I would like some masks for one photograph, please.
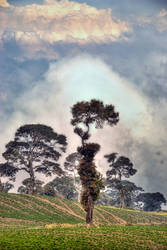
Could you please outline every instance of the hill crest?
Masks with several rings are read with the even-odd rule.
[[[62,226],[64,225],[69,226],[85,225],[85,213],[80,204],[80,203],[59,198],[55,197],[50,197],[46,196],[18,194],[4,193],[0,193],[0,228],[19,228],[44,227],[49,225]],[[123,225],[136,224],[157,224],[167,224],[167,213],[157,212],[146,212],[137,210],[125,209],[121,209],[113,207],[107,206],[95,206],[94,213],[94,225],[97,226]]]

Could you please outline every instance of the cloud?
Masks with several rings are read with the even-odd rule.
[[[0,7],[9,7],[11,5],[5,0],[0,0]]]
[[[117,74],[99,58],[92,57],[85,54],[82,54],[72,59],[67,57],[58,62],[50,64],[50,68],[43,76],[43,80],[34,83],[30,83],[30,88],[19,96],[12,102],[13,112],[9,114],[2,115],[0,131],[0,135],[1,145],[0,152],[4,152],[4,145],[12,139],[17,128],[23,124],[34,123],[42,123],[51,126],[59,133],[64,133],[68,138],[68,152],[74,152],[80,143],[79,138],[73,133],[73,129],[70,123],[71,116],[70,111],[70,107],[78,101],[85,100],[89,100],[94,97],[101,100],[105,103],[112,103],[120,113],[120,121],[118,125],[112,128],[106,127],[93,133],[91,140],[100,143],[102,146],[100,154],[96,158],[99,169],[103,174],[107,167],[101,160],[105,153],[116,151],[131,158],[132,152],[132,144],[145,135],[147,139],[147,129],[152,121],[150,115],[147,111],[147,103],[144,97],[138,94],[137,90],[132,84],[121,77]],[[25,77],[25,84],[23,79],[23,85],[28,83]],[[25,73],[20,71],[21,75]]]
[[[70,107],[78,101],[94,98],[100,99],[105,103],[112,103],[120,113],[120,120],[117,126],[112,127],[106,126],[102,129],[97,130],[92,132],[91,141],[101,144],[101,150],[96,159],[97,168],[104,174],[107,168],[107,164],[103,158],[104,154],[113,152],[117,152],[121,155],[129,157],[138,171],[132,179],[136,184],[143,187],[145,191],[154,192],[160,191],[166,194],[166,189],[164,185],[167,172],[164,162],[167,160],[166,153],[167,144],[164,138],[166,137],[166,125],[167,121],[166,116],[166,111],[167,104],[165,100],[155,103],[143,95],[134,87],[132,83],[113,71],[106,63],[99,58],[85,54],[81,54],[76,57],[72,58],[67,57],[57,62],[51,63],[49,68],[43,75],[40,80],[33,82],[34,78],[27,78],[25,75],[25,69],[21,69],[17,74],[17,78],[20,76],[23,86],[29,85],[25,90],[12,101],[13,113],[6,113],[1,109],[0,139],[1,143],[0,148],[0,153],[4,152],[4,146],[12,139],[17,128],[23,124],[34,123],[42,123],[53,127],[56,132],[65,134],[68,139],[68,153],[75,151],[80,142],[78,136],[73,133],[73,129],[70,123],[71,116],[70,111]],[[150,60],[156,60],[156,56],[152,56]],[[156,154],[160,151],[160,155]]]
[[[104,43],[115,42],[124,39],[126,40],[126,33],[132,31],[127,23],[111,16],[111,9],[103,9],[99,10],[84,3],[71,2],[67,0],[57,1],[45,0],[43,5],[34,4],[23,6],[10,6],[5,0],[0,4],[5,8],[1,8],[0,13],[2,21],[0,31],[1,41],[6,40],[14,39],[27,50],[35,54],[48,51],[49,46],[54,45],[54,43],[59,42],[86,44],[91,42],[100,43]],[[54,59],[58,56],[54,53]],[[53,49],[49,54],[53,54]]]
[[[158,14],[150,17],[140,17],[139,16],[138,21],[140,24],[141,25],[145,26],[146,25],[150,25],[150,24],[154,26],[158,32],[163,32],[167,30],[167,9],[162,9]]]

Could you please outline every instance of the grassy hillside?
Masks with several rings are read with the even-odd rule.
[[[109,226],[101,227],[85,228],[81,227],[75,228],[65,228],[43,229],[16,229],[0,230],[0,249],[5,250],[24,250],[32,249],[30,250],[53,249],[70,250],[72,249],[77,250],[93,249],[99,250],[103,249],[107,250],[111,249],[118,250],[122,249],[127,250],[136,249],[134,250],[148,249],[146,250],[152,249],[163,250],[167,249],[167,227],[165,226],[122,226],[118,225],[116,226]]]
[[[50,223],[58,226],[62,225],[68,226],[72,225],[79,226],[85,224],[85,213],[79,203],[57,198],[50,197],[44,196],[34,196],[18,194],[8,194],[0,193],[0,228],[21,228],[44,227],[51,227]],[[115,207],[96,206],[94,210],[94,224],[98,226],[124,225],[133,224],[167,224],[167,213],[155,213],[132,210],[113,208]]]

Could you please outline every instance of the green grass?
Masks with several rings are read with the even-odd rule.
[[[162,249],[167,249],[167,228],[164,226],[109,226],[107,227],[101,227],[85,228],[81,227],[75,228],[66,228],[44,229],[38,229],[6,230],[0,230],[0,249],[12,249],[10,250],[18,249],[61,249]]]
[[[59,224],[85,225],[85,213],[79,203],[57,198],[37,195],[33,196],[29,195],[14,194],[10,194],[0,193],[0,228],[24,228],[39,227],[43,226],[50,224]],[[134,210],[122,209],[112,207],[102,206],[95,206],[94,213],[94,224],[97,226],[104,226],[134,224],[167,224],[167,213],[153,213],[141,211]]]
[[[29,195],[9,194],[0,193],[0,250],[17,249],[34,249],[32,250],[41,249],[167,249],[167,227],[163,226],[167,224],[167,213],[148,212],[126,209],[121,209],[113,207],[101,206],[95,206],[94,213],[94,227],[90,228],[85,228],[85,213],[79,203],[57,198],[37,195],[33,196]]]

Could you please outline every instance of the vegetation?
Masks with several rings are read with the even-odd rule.
[[[77,200],[80,201],[80,197],[81,189],[80,180],[77,172],[77,168],[81,159],[81,155],[77,152],[76,152],[69,154],[66,158],[64,164],[65,169],[68,173],[72,173],[73,179],[73,181],[74,187],[77,193]]]
[[[116,207],[95,206],[94,211],[94,223],[95,227],[87,228],[85,226],[85,213],[79,203],[63,199],[59,199],[55,197],[33,195],[0,193],[0,249],[74,249],[154,249],[167,249],[167,243],[166,239],[167,235],[167,213],[162,214],[157,212],[152,213],[148,212],[133,210],[114,208]]]
[[[82,156],[78,168],[78,174],[79,174],[82,186],[81,204],[86,212],[86,221],[87,225],[92,225],[93,221],[93,215],[94,203],[98,198],[100,191],[104,186],[103,185],[102,178],[101,174],[97,172],[96,167],[94,162],[94,158],[97,153],[100,149],[100,145],[95,143],[88,143],[87,141],[90,137],[90,133],[91,125],[95,125],[96,128],[102,128],[106,121],[110,126],[116,125],[119,120],[119,113],[115,112],[114,105],[108,105],[104,106],[104,104],[97,100],[92,100],[89,102],[79,102],[74,105],[71,110],[73,119],[72,117],[71,123],[74,127],[74,132],[81,138],[81,142],[82,146],[77,149],[78,153]]]
[[[54,174],[62,175],[60,174],[64,173],[57,162],[62,152],[65,152],[66,146],[67,144],[65,135],[60,135],[54,132],[52,128],[45,125],[37,124],[31,124],[22,126],[16,131],[14,140],[9,142],[6,146],[6,150],[3,154],[4,159],[5,157],[6,162],[0,165],[0,172],[1,176],[6,176],[14,180],[17,172],[22,171],[26,172],[29,176],[27,188],[29,194],[34,194],[36,191],[36,173],[42,173],[47,176]]]
[[[0,179],[0,193],[3,192],[7,193],[8,191],[14,187],[14,185],[9,182],[2,183]]]
[[[0,231],[0,248],[3,249],[65,249],[132,249],[167,249],[167,228],[163,226],[132,226],[128,226],[124,227],[120,226],[114,226],[110,227],[90,228],[64,228],[46,229],[42,229],[6,230]]]
[[[166,204],[166,200],[163,194],[162,194],[158,192],[154,193],[142,193],[137,196],[136,199],[137,202],[141,202],[143,207],[142,208],[143,210],[148,211],[160,211],[161,209],[161,203]]]
[[[69,176],[65,176],[65,175],[61,177],[57,177],[52,181],[46,184],[43,189],[44,189],[43,193],[46,195],[53,196],[57,196],[70,200],[77,200],[77,192],[74,185],[73,178]],[[54,192],[52,191],[53,189],[54,191]],[[50,192],[48,191],[50,190]],[[50,186],[50,189],[49,188]]]
[[[108,162],[111,170],[109,170],[106,172],[107,178],[107,186],[111,188],[117,189],[119,194],[120,202],[120,207],[123,208],[125,207],[126,203],[125,204],[125,199],[130,196],[134,188],[130,183],[123,182],[122,177],[124,177],[129,178],[129,177],[134,175],[137,171],[137,170],[133,168],[133,165],[129,158],[122,156],[117,157],[117,153],[112,153],[108,155],[105,155],[105,159],[106,157]]]
[[[55,197],[35,195],[17,194],[4,193],[0,193],[0,228],[20,228],[43,227],[49,224],[54,224],[60,226],[63,224],[73,225],[84,226],[85,216],[85,212],[80,204],[80,203],[68,200]],[[109,206],[98,206],[100,205],[94,207],[94,225],[97,226],[127,225],[130,224],[134,225],[137,224],[167,224],[167,214],[163,214],[156,212],[148,212],[136,210],[128,209],[122,209]]]
[[[77,152],[73,153],[66,157],[64,165],[65,171],[60,166],[58,162],[59,158],[66,150],[67,143],[65,135],[60,135],[53,131],[53,129],[47,126],[39,124],[24,125],[16,131],[14,140],[10,142],[6,145],[6,151],[2,154],[6,161],[0,164],[0,176],[7,176],[10,180],[15,181],[16,174],[22,171],[26,172],[28,178],[24,179],[21,186],[17,189],[20,194],[9,194],[8,192],[13,186],[8,180],[5,184],[0,182],[0,249],[142,249],[167,249],[167,231],[166,227],[167,223],[167,213],[151,212],[147,212],[140,210],[136,210],[132,208],[124,209],[124,207],[133,205],[133,201],[137,202],[143,205],[143,209],[149,211],[155,210],[160,211],[162,203],[166,203],[165,197],[160,193],[139,193],[144,190],[133,183],[124,179],[134,175],[137,170],[133,168],[132,162],[126,157],[122,156],[118,157],[116,152],[105,156],[108,161],[110,170],[107,171],[107,184],[109,189],[104,191],[100,197],[100,192],[104,186],[104,181],[101,174],[97,171],[94,161],[95,156],[100,149],[100,144],[89,142],[88,141],[94,128],[102,128],[105,123],[111,126],[116,125],[119,120],[119,115],[115,110],[113,105],[105,105],[96,99],[89,102],[78,102],[72,108],[72,118],[71,123],[74,127],[74,131],[81,139],[81,146],[77,148]],[[57,175],[54,179],[46,184],[37,178],[37,173],[42,173],[46,176]],[[77,196],[80,192],[80,182],[82,186],[81,204],[71,200],[77,200]],[[121,208],[106,206],[101,206],[100,203],[109,205],[115,202],[119,203]],[[92,225],[91,229],[85,226],[85,215],[87,225]],[[79,175],[80,181],[77,180]]]
[[[28,194],[30,193],[32,183],[31,178],[27,178],[22,181],[22,186],[19,187],[17,191],[19,192],[17,193]],[[38,194],[42,194],[44,192],[42,192],[43,190],[42,185],[45,183],[39,180],[35,179],[34,184],[34,193]]]

